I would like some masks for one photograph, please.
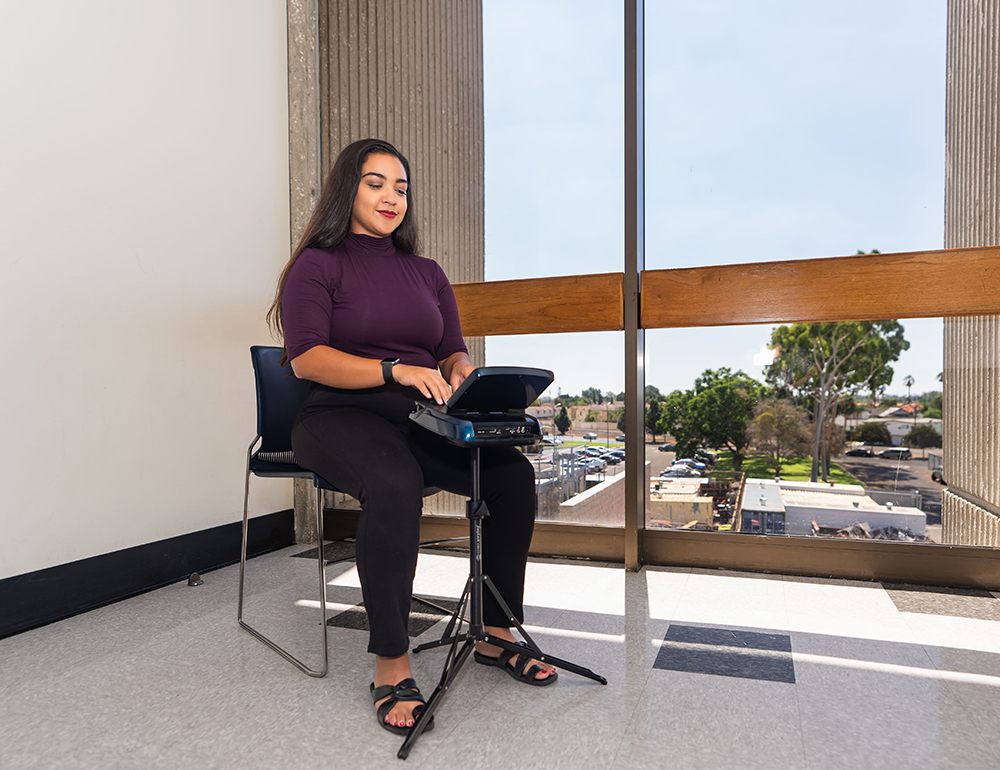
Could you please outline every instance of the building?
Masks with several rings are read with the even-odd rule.
[[[880,503],[867,494],[862,486],[814,482],[796,482],[759,479],[746,479],[742,501],[739,532],[755,534],[777,534],[807,536],[835,533],[848,530],[857,525],[864,532],[880,531],[886,539],[897,539],[895,532],[904,533],[905,539],[926,534],[926,514],[917,507],[895,505],[891,500]]]

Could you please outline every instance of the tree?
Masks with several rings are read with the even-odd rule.
[[[880,445],[891,446],[892,440],[888,427],[882,423],[863,423],[854,430],[852,435],[853,440],[872,445]]]
[[[931,391],[922,395],[919,400],[925,406],[924,411],[924,416],[929,418],[942,419],[943,394],[939,391]]]
[[[938,448],[942,447],[942,435],[931,425],[924,424],[922,425],[916,425],[904,436],[903,441],[907,446],[923,449],[932,448]]]
[[[678,457],[692,456],[700,444],[700,440],[690,424],[688,409],[688,404],[693,397],[693,391],[684,392],[676,389],[668,395],[661,405],[661,414],[657,427],[657,432],[661,434],[671,434],[675,442],[675,450]]]
[[[740,470],[749,444],[748,425],[753,418],[753,411],[759,399],[766,394],[765,386],[741,371],[732,372],[728,367],[703,372],[696,380],[693,389],[685,392],[673,391],[662,406],[666,418],[661,423],[661,432],[669,432],[674,436],[679,454],[689,454],[700,445],[728,448],[732,453],[734,470]]]
[[[560,408],[559,413],[555,416],[554,421],[555,426],[563,436],[570,427],[572,423],[570,419],[565,405]]]
[[[589,388],[582,391],[582,397],[585,401],[587,405],[594,404],[603,404],[603,398],[602,393],[599,389],[593,388]]]
[[[829,478],[831,458],[842,454],[845,448],[846,442],[846,432],[843,427],[830,420],[824,432],[823,463],[823,479]]]
[[[615,410],[612,414],[608,421],[615,421],[617,427],[620,433],[625,433],[625,410],[623,407]]]
[[[809,451],[810,437],[807,412],[783,399],[768,398],[759,402],[754,410],[754,418],[748,429],[751,440],[754,446],[766,454],[776,475],[781,475],[782,459],[800,456]]]
[[[842,394],[860,392],[863,388],[875,392],[892,381],[893,371],[890,365],[910,345],[903,337],[904,329],[897,321],[802,323],[774,328],[770,346],[779,350],[774,363],[765,368],[768,383],[799,393],[811,400],[813,428],[811,481],[817,481],[823,465],[823,480],[826,480],[825,432],[836,416],[836,408]]]
[[[904,383],[907,388],[907,401],[913,413],[914,424],[916,424],[917,414],[916,405],[912,402],[911,388],[915,381],[914,377],[911,375],[907,375],[904,379]]]
[[[646,429],[650,431],[653,435],[653,442],[656,443],[656,437],[658,433],[657,429],[661,414],[661,405],[659,400],[654,400],[646,405],[645,414],[645,423]]]

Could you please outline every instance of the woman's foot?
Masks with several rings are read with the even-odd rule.
[[[385,685],[394,686],[406,679],[412,678],[412,673],[407,652],[402,655],[395,657],[376,656],[376,666],[373,678],[373,684],[375,688]],[[398,701],[386,715],[384,721],[390,725],[407,728],[413,725],[415,718],[413,714],[414,709],[422,704],[418,701]],[[376,711],[390,696],[374,702]]]
[[[537,666],[539,670],[535,672],[534,679],[540,682],[556,676],[556,668],[532,658],[523,668],[522,671],[528,671],[533,666]],[[490,635],[516,644],[518,641],[514,636],[509,628],[486,626],[485,630]],[[475,648],[476,652],[487,657],[498,658],[503,650],[495,645],[477,641]],[[515,662],[513,658],[508,664],[507,668],[513,668]]]

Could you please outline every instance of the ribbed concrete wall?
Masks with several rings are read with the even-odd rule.
[[[424,254],[440,262],[454,283],[485,279],[483,62],[481,2],[466,0],[332,0],[321,4],[320,23],[321,140],[323,173],[331,167],[339,149],[354,140],[373,136],[386,139],[398,147],[411,161],[411,200],[418,215]]]
[[[947,74],[945,248],[1000,245],[1000,12],[1000,0],[953,0],[949,1]],[[1000,545],[997,538],[1000,503],[1000,317],[944,319],[944,474],[950,489],[943,494],[943,542],[976,545]]]
[[[411,165],[411,203],[419,221],[423,254],[441,263],[452,282],[482,281],[485,277],[484,142],[482,35],[482,3],[474,0],[288,0],[291,195],[293,239],[299,237],[316,199],[322,181],[340,149],[356,139],[376,137],[390,141],[408,157]]]
[[[438,260],[453,283],[485,279],[485,219],[482,9],[480,0],[287,0],[289,29],[289,90],[292,241],[300,237],[323,180],[341,148],[356,140],[371,137],[386,139],[406,154],[411,166],[410,200],[420,228],[422,255]],[[296,497],[298,539],[311,541],[308,489],[300,484]],[[464,515],[464,499],[440,494],[431,504],[437,512]],[[473,363],[485,364],[484,339],[467,339]]]
[[[950,544],[986,546],[1000,547],[1000,518],[979,506],[956,495],[945,492],[947,499],[947,515],[942,516],[942,542]]]

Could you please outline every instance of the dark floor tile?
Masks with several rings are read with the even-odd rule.
[[[1000,621],[1000,601],[991,592],[981,589],[907,585],[903,584],[882,583],[897,609],[902,612],[969,618],[994,621]]]
[[[738,629],[727,629],[671,624],[665,636],[653,667],[658,669],[781,682],[794,684],[795,680],[789,635],[757,632]]]
[[[351,541],[331,541],[324,543],[324,557],[328,564],[334,562],[355,558],[355,542]],[[318,549],[314,547],[291,555],[293,557],[299,558],[316,559],[318,554]]]
[[[413,597],[408,628],[408,633],[411,638],[417,638],[449,614],[417,597]],[[366,612],[362,603],[332,617],[327,620],[327,625],[336,627],[367,631],[369,626]],[[433,602],[441,607],[453,612],[458,603],[453,600],[433,598]]]

